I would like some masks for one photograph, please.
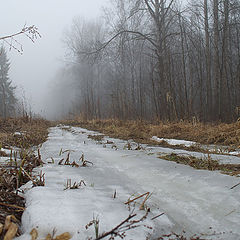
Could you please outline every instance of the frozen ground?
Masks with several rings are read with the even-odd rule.
[[[126,239],[146,239],[146,235],[152,237],[149,239],[156,239],[163,234],[174,232],[181,233],[185,232],[187,237],[197,234],[205,239],[240,239],[240,186],[230,189],[234,185],[240,182],[240,178],[223,175],[218,172],[213,172],[202,170],[196,170],[188,166],[166,161],[158,158],[158,152],[167,153],[178,152],[191,154],[186,151],[166,148],[144,146],[143,150],[127,150],[125,141],[107,138],[101,140],[106,144],[101,144],[87,137],[97,133],[79,128],[70,128],[66,131],[60,127],[51,128],[48,140],[41,148],[42,159],[46,162],[51,162],[51,156],[55,163],[45,165],[41,168],[36,169],[36,171],[42,170],[46,177],[46,186],[26,189],[26,210],[23,215],[23,227],[24,235],[18,239],[25,240],[31,239],[29,232],[35,227],[39,233],[39,239],[42,239],[55,228],[58,234],[68,231],[72,234],[73,240],[87,239],[96,236],[93,225],[88,229],[84,228],[94,217],[99,219],[99,233],[109,231],[127,217],[130,213],[128,206],[124,204],[133,194],[136,196],[150,191],[153,195],[147,200],[146,204],[151,210],[146,220],[137,228],[126,232]],[[86,160],[93,162],[94,166],[76,168],[76,167],[58,165],[59,160],[64,156],[59,156],[60,149],[71,150],[70,160],[78,162],[83,152]],[[67,179],[78,182],[83,179],[86,185],[74,190],[70,189],[64,190]],[[222,161],[236,162],[240,159],[236,157],[216,155]],[[136,204],[135,210],[139,219],[146,211],[138,211],[140,205]],[[150,220],[161,213],[166,213],[154,220]],[[116,189],[116,198],[112,197]],[[134,142],[131,148],[135,148]],[[192,153],[197,155],[202,153]],[[28,183],[25,188],[29,187]]]
[[[154,136],[153,135],[152,140],[159,142],[164,141],[171,145],[184,145],[188,147],[189,147],[196,144],[196,142],[183,140],[172,139],[160,138],[156,137],[158,136]]]
[[[153,136],[151,139],[158,142],[162,142],[163,141],[173,146],[179,145],[189,147],[194,146],[199,147],[205,150],[208,150],[209,152],[228,155],[240,157],[240,150],[238,149],[234,151],[230,151],[228,146],[207,145],[203,145],[196,142],[190,141],[173,139],[159,138],[157,136]]]

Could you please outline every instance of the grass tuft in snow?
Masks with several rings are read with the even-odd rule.
[[[70,160],[70,154],[72,150],[61,151],[63,150],[61,148],[59,156],[66,152],[68,152],[66,159],[66,161],[63,157],[58,163],[58,165],[65,165],[75,167],[87,167],[89,164],[92,165],[94,164],[92,162],[85,159],[84,154],[82,154],[79,160],[79,162],[78,164],[75,160],[73,161]]]
[[[95,234],[97,240],[99,237],[99,222],[100,222],[98,217],[95,217],[93,214],[93,220],[92,220],[84,227],[87,229],[92,226],[94,226]]]
[[[65,186],[64,190],[71,189],[78,189],[82,186],[86,186],[86,182],[85,184],[84,180],[80,180],[80,182],[79,183],[75,182],[72,184],[72,180],[71,179],[67,179],[67,182]]]

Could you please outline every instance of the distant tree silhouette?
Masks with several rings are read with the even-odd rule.
[[[15,87],[13,86],[11,81],[8,76],[9,68],[10,70],[10,65],[9,61],[7,57],[6,50],[2,47],[1,46],[0,53],[0,104],[0,116],[6,118],[12,114],[14,110],[14,108],[16,101],[14,94]]]

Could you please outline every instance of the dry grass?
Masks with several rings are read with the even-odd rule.
[[[158,157],[169,161],[173,161],[180,164],[188,165],[196,169],[202,169],[207,170],[214,171],[218,170],[225,174],[231,175],[234,176],[238,176],[240,173],[240,164],[221,164],[217,161],[210,158],[212,157],[208,156],[208,157],[203,159],[201,158],[197,158],[193,156],[189,155],[189,156],[182,155],[178,155],[174,153],[171,154]]]
[[[8,119],[6,120],[0,119],[0,142],[3,147],[16,146],[20,148],[27,148],[38,145],[45,141],[48,135],[48,130],[47,130],[50,125],[48,121],[41,119],[18,118],[17,118]]]
[[[8,156],[9,160],[7,163],[0,165],[0,202],[2,203],[0,206],[0,224],[4,224],[6,217],[10,215],[14,215],[20,224],[24,206],[24,199],[18,195],[17,189],[22,185],[30,180],[33,181],[33,186],[43,185],[42,178],[44,176],[33,177],[32,172],[33,168],[42,164],[40,152],[36,157],[29,148],[41,144],[47,139],[49,122],[41,119],[17,118],[19,119],[8,119],[6,120],[0,119],[0,147],[9,148],[15,146],[20,148],[18,155],[21,158],[17,160],[17,153],[13,151],[9,156],[3,151],[0,152],[0,156]],[[0,235],[0,239],[2,239],[4,235]]]
[[[211,124],[195,123],[184,121],[176,123],[165,123],[161,122],[153,124],[148,122],[140,121],[130,121],[112,120],[114,119],[106,120],[98,120],[84,121],[80,119],[71,120],[65,121],[62,123],[74,126],[80,126],[89,129],[102,132],[104,134],[117,138],[125,139],[127,140],[132,139],[140,143],[159,144],[154,141],[149,140],[153,136],[157,136],[161,138],[167,138],[182,139],[186,140],[193,141],[204,144],[219,144],[229,146],[236,148],[240,146],[240,122],[237,122],[229,124],[222,123],[218,124]]]
[[[14,215],[17,218],[18,222],[21,222],[21,218],[25,202],[23,198],[18,195],[18,188],[27,182],[32,180],[33,186],[44,186],[44,180],[43,175],[33,176],[32,171],[33,169],[41,164],[41,160],[33,154],[29,153],[24,154],[20,153],[21,159],[19,160],[14,159],[4,164],[0,165],[0,224],[4,224],[5,218],[10,215]]]
[[[9,155],[4,152],[4,151],[0,150],[0,157],[7,157]]]

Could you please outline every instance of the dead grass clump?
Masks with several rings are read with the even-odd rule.
[[[6,216],[11,215],[15,215],[15,216],[19,221],[21,220],[21,216],[24,209],[24,198],[16,194],[16,193],[4,191],[1,190],[0,193],[0,223],[4,223]]]
[[[128,142],[124,145],[123,149],[126,150],[127,149],[128,150],[132,150],[132,147],[130,142]]]
[[[71,189],[78,189],[82,186],[86,186],[86,182],[85,184],[84,180],[80,180],[82,181],[72,183],[72,180],[71,179],[67,179],[67,180],[64,190]]]
[[[201,159],[190,155],[188,156],[182,155],[178,155],[174,153],[172,153],[172,154],[159,157],[166,160],[173,161],[181,164],[188,165],[196,169],[204,169],[213,171],[214,170],[218,170],[219,166],[219,165],[218,161],[214,160],[213,161],[210,157],[206,159]]]
[[[1,128],[0,133],[0,140],[6,138],[7,136],[7,134],[1,126],[0,130]]]
[[[0,157],[5,157],[9,156],[7,153],[1,150],[0,151]]]
[[[4,225],[2,223],[0,229],[0,234],[4,240],[11,240],[16,237],[16,236],[18,232],[19,226],[17,222],[18,222],[14,215],[10,215],[6,217]]]
[[[70,240],[72,237],[70,233],[68,232],[63,233],[55,237],[56,233],[56,229],[53,229],[52,233],[47,234],[47,235],[44,240]],[[38,236],[38,232],[36,228],[35,228],[30,232],[31,238],[33,240],[37,240]]]
[[[221,164],[216,160],[211,159],[210,155],[206,158],[205,159],[197,158],[193,156],[189,155],[189,156],[182,155],[178,155],[174,153],[171,154],[158,157],[169,161],[173,161],[180,164],[188,165],[196,169],[201,169],[213,171],[218,170],[225,174],[231,175],[234,176],[238,176],[240,173],[240,164]]]
[[[10,215],[14,215],[20,224],[22,214],[24,210],[25,201],[22,197],[18,195],[18,188],[29,181],[29,180],[33,182],[33,186],[43,186],[44,182],[44,175],[40,174],[39,176],[34,177],[32,173],[33,168],[39,165],[41,162],[38,158],[31,154],[18,154],[23,157],[21,160],[12,159],[9,163],[2,166],[0,166],[0,225],[4,224],[6,217]],[[12,235],[7,235],[5,230],[4,235],[0,236],[0,240],[7,236],[11,236]],[[12,229],[8,234],[13,233]]]
[[[89,164],[93,166],[93,162],[89,161],[85,159],[84,154],[82,154],[79,160],[79,163],[78,163],[75,161],[71,161],[70,158],[70,152],[71,150],[62,151],[62,150],[61,148],[59,156],[60,155],[65,152],[69,152],[68,153],[65,161],[65,158],[62,158],[58,163],[58,165],[65,165],[75,167],[88,167],[89,165]]]
[[[0,143],[1,141],[3,147],[15,146],[21,148],[27,148],[38,145],[46,141],[48,134],[48,130],[47,130],[50,125],[48,121],[41,119],[19,118],[9,118],[11,119],[4,120],[0,119]]]
[[[105,135],[88,135],[88,139],[89,138],[95,141],[101,142],[103,140],[104,136]]]
[[[20,232],[18,228],[20,226],[21,218],[22,214],[24,210],[24,199],[18,195],[15,194],[10,192],[0,191],[0,229],[2,225],[3,227],[1,232],[0,230],[0,239],[9,239],[9,240],[16,236],[20,236]],[[13,223],[15,224],[11,227],[9,226]],[[13,219],[14,221],[11,220]]]
[[[209,129],[209,133],[208,140],[207,138],[208,143],[219,144],[227,145],[229,146],[234,145],[239,148],[240,144],[240,122],[235,122],[237,123],[227,124],[222,124],[224,123],[215,126],[211,129]]]
[[[193,126],[193,122],[181,121],[177,123],[161,123],[158,125],[152,124],[150,127],[152,136],[157,136],[162,138],[179,139],[189,140],[190,141],[201,142],[201,139],[205,144],[206,142],[205,136],[206,132],[206,130],[211,126],[209,125],[205,125],[201,123],[197,123]]]
[[[0,147],[8,148],[11,149],[14,145],[22,149],[18,151],[11,151],[9,157],[9,161],[1,165],[0,166],[0,224],[4,224],[6,217],[10,215],[14,215],[20,223],[24,207],[24,199],[18,195],[18,188],[30,180],[33,182],[33,186],[42,186],[44,183],[44,175],[33,176],[32,169],[42,164],[41,156],[39,150],[37,157],[30,149],[30,147],[43,143],[47,139],[49,123],[47,121],[40,119],[32,119],[25,117],[27,118],[12,118],[6,120],[0,119]],[[1,156],[6,155],[2,151]]]
[[[4,191],[13,192],[15,191],[21,186],[30,180],[32,180],[32,169],[42,164],[42,161],[36,156],[32,153],[23,150],[19,153],[20,159],[16,159],[16,153],[14,159],[10,159],[10,161],[4,165],[0,166],[0,191]]]

